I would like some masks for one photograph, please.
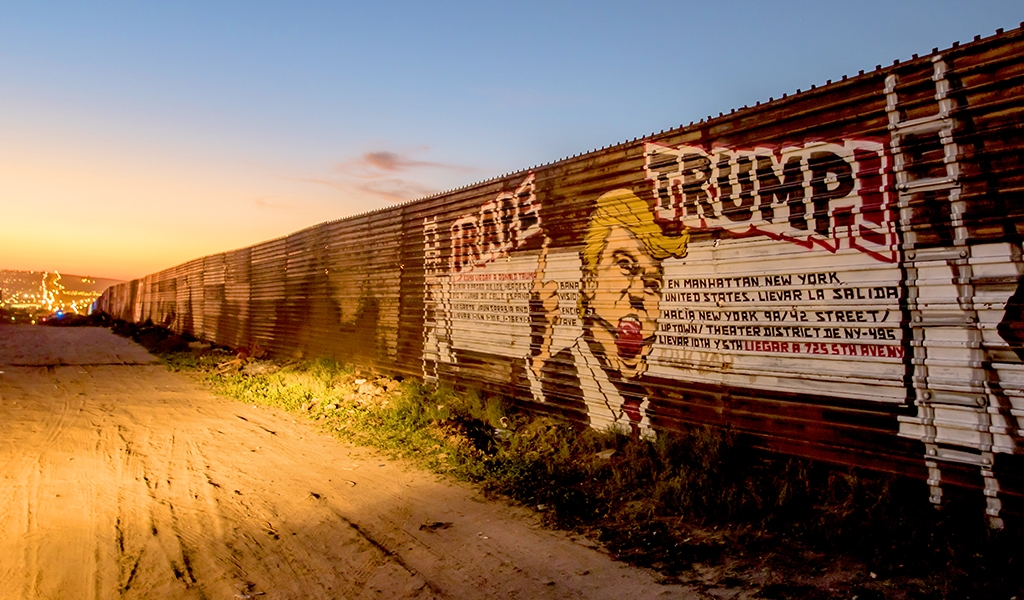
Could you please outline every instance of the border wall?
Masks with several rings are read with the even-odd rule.
[[[96,307],[120,319],[160,324],[223,346],[260,345],[280,356],[327,357],[389,374],[472,383],[515,398],[526,408],[646,437],[700,423],[728,427],[762,449],[912,476],[928,482],[932,503],[940,504],[945,486],[973,488],[989,516],[1024,512],[1024,300],[1022,240],[1024,221],[1024,31],[1017,29],[850,77],[701,121],[386,209],[319,225],[250,247],[198,259],[106,290]]]

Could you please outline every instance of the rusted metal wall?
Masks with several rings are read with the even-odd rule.
[[[467,382],[511,395],[528,408],[643,436],[702,423],[730,427],[764,449],[916,476],[929,482],[933,502],[940,503],[945,484],[975,488],[991,518],[1008,509],[1021,513],[1021,420],[1024,416],[1024,297],[1021,234],[1024,229],[1024,132],[1024,36],[1019,28],[710,119],[387,209],[317,226],[257,246],[204,258],[107,290],[98,307],[120,318],[155,322],[229,347],[258,344],[281,356],[326,356],[395,374]]]

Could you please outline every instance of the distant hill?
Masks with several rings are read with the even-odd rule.
[[[0,270],[0,307],[48,314],[60,311],[86,314],[92,302],[109,287],[122,282],[120,280],[65,274],[54,272]]]

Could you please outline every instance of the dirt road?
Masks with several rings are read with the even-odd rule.
[[[484,499],[469,486],[445,481],[364,449],[348,447],[283,413],[216,397],[184,375],[169,372],[141,348],[102,329],[1,326],[0,331],[0,598],[268,598],[704,598],[682,585],[659,585],[654,574],[618,563],[571,536],[542,529],[531,512]]]

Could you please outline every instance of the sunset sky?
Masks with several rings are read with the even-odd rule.
[[[665,129],[892,61],[1018,25],[1024,16],[1020,0],[960,2],[928,1],[795,2],[547,2],[175,2],[4,2],[0,21],[0,269],[51,270],[101,277],[133,279],[199,256],[245,246],[307,227]]]

